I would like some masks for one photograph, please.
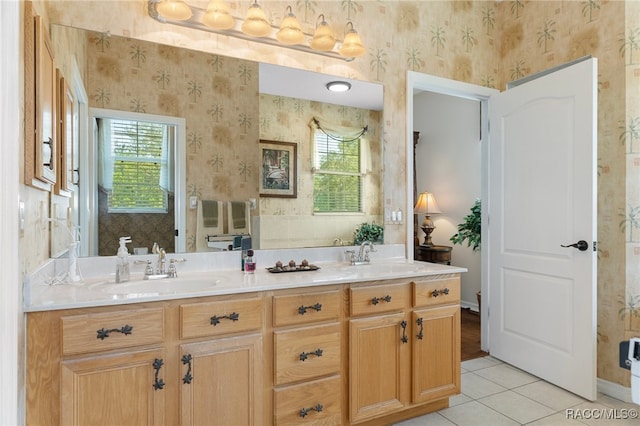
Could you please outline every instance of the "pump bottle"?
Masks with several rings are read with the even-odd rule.
[[[130,275],[129,253],[126,244],[132,242],[131,237],[121,237],[119,240],[119,247],[117,253],[116,278],[116,283],[119,283],[129,281]]]

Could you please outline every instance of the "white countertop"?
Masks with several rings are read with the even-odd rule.
[[[291,256],[290,252],[256,252],[256,258],[265,258],[268,264],[258,262],[258,268],[254,274],[245,274],[239,267],[239,253],[228,253],[225,258],[206,256],[192,257],[187,262],[178,264],[178,277],[158,280],[143,280],[143,268],[132,268],[130,282],[115,283],[114,273],[100,273],[102,263],[116,265],[113,258],[102,258],[82,259],[95,273],[84,277],[81,282],[69,284],[51,284],[52,280],[41,278],[47,275],[41,271],[25,280],[25,312],[124,304],[196,297],[221,295],[361,282],[379,280],[406,278],[466,272],[466,268],[423,262],[411,261],[395,256],[373,259],[370,264],[354,266],[345,261],[335,261],[335,250],[328,254],[316,251],[308,252],[297,250],[298,263],[311,253],[322,261],[314,261],[309,257],[309,263],[318,266],[319,270],[275,273],[268,272],[266,268],[274,265],[278,255],[285,265]],[[204,267],[202,263],[208,263],[215,267]],[[231,268],[236,262],[238,267]],[[185,266],[191,261],[191,267]]]

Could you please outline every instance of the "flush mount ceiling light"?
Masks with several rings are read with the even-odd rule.
[[[229,2],[225,0],[209,0],[206,9],[188,4],[183,0],[147,0],[149,16],[160,23],[204,31],[258,43],[287,48],[341,60],[350,61],[366,52],[358,34],[349,19],[345,31],[345,41],[341,42],[335,36],[331,26],[327,22],[323,14],[319,14],[314,35],[303,31],[290,6],[286,8],[285,16],[280,26],[271,25],[264,10],[256,0],[252,0],[245,18],[230,14]],[[186,0],[192,3],[196,0]],[[308,44],[304,40],[310,40]]]
[[[287,10],[288,12],[283,20],[279,31],[277,32],[276,37],[280,42],[288,45],[301,44],[304,40],[304,34],[301,29],[300,25],[295,15],[293,14],[291,6],[287,6]]]
[[[189,19],[192,15],[191,9],[184,1],[180,0],[163,0],[158,3],[157,8],[159,14],[167,18],[176,20],[181,21]]]
[[[350,90],[352,85],[348,82],[344,81],[333,81],[326,84],[326,87],[329,91],[334,92],[345,92]]]

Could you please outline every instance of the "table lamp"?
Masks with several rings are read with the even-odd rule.
[[[430,218],[430,214],[438,214],[442,213],[439,208],[432,193],[424,192],[419,195],[419,196],[414,208],[414,214],[425,214],[425,218],[421,226],[421,228],[425,234],[425,239],[422,246],[433,247],[433,244],[431,240],[431,234],[435,228],[435,226]]]

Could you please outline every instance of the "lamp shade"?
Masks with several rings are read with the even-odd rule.
[[[192,15],[191,9],[184,1],[180,0],[164,0],[157,4],[157,10],[160,15],[166,18],[180,21],[189,19]]]
[[[343,57],[351,58],[363,56],[366,52],[366,51],[357,32],[353,27],[353,25],[350,21],[347,25],[351,27],[345,35],[345,37],[339,52]]]
[[[328,24],[325,20],[323,15],[320,15],[318,19],[322,19],[320,23],[317,24],[315,33],[310,43],[310,47],[315,50],[322,51],[329,51],[333,49],[336,43],[336,39],[331,29]]]
[[[427,215],[434,214],[438,214],[442,213],[438,206],[434,197],[432,193],[424,192],[420,194],[418,199],[414,207],[414,214],[423,214]]]
[[[281,24],[280,30],[276,33],[276,37],[281,43],[290,45],[303,43],[304,39],[304,33],[303,33],[299,23],[292,11],[290,6],[288,6],[288,13],[283,20]]]
[[[234,18],[230,15],[228,6],[224,0],[210,0],[208,4],[206,12],[202,19],[203,24],[215,29],[224,30],[232,28],[235,22]]]
[[[263,10],[257,2],[256,0],[248,9],[247,16],[241,27],[242,32],[248,35],[259,37],[263,37],[269,35],[271,31],[271,27]]]

